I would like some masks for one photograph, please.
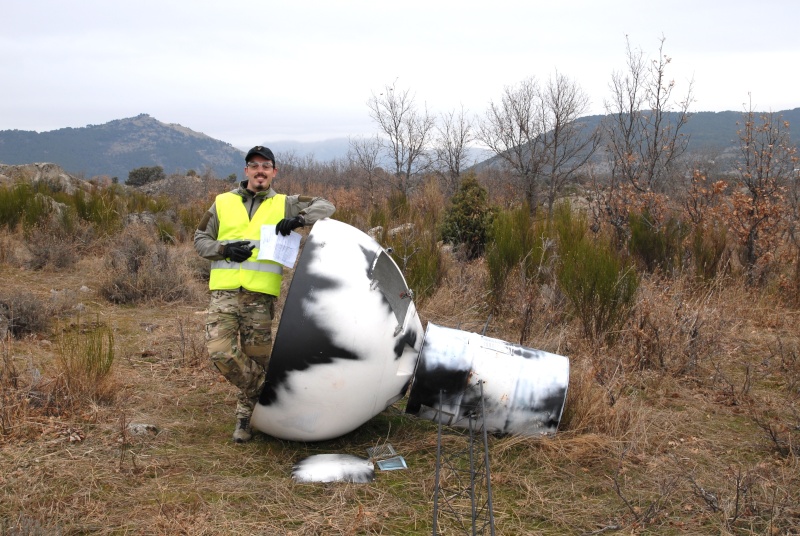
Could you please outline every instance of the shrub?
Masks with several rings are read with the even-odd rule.
[[[13,264],[17,262],[17,256],[15,251],[17,239],[13,236],[15,235],[5,234],[0,237],[0,264]]]
[[[604,241],[588,238],[585,233],[585,218],[580,218],[576,221],[563,214],[558,224],[560,261],[557,271],[558,283],[582,324],[584,335],[594,341],[604,340],[609,343],[615,338],[616,332],[628,318],[632,310],[639,281],[636,271],[619,257],[611,246]]]
[[[47,328],[51,314],[48,305],[27,290],[0,290],[0,318],[6,325],[7,332],[16,337],[27,334],[44,332]]]
[[[0,188],[0,224],[4,226],[10,230],[14,230],[20,221],[24,212],[24,206],[25,200],[32,193],[30,186],[26,183],[20,183],[11,187],[6,187]]]
[[[392,256],[404,275],[407,283],[414,292],[415,298],[421,302],[432,294],[438,288],[443,274],[444,268],[436,233],[430,231],[436,228],[435,215],[428,213],[421,213],[410,210],[403,224],[398,224],[392,229],[384,228],[384,235],[391,251]],[[387,221],[387,227],[392,227],[392,223]]]
[[[478,182],[474,175],[468,175],[462,181],[459,189],[452,198],[450,207],[445,214],[441,229],[442,240],[447,243],[462,247],[467,260],[471,260],[483,255],[492,222],[493,212],[488,205],[486,191]]]
[[[552,268],[555,257],[555,227],[550,221],[543,219],[534,221],[526,204],[517,208],[496,213],[493,217],[489,243],[486,252],[486,257],[491,289],[498,297],[502,295],[508,274],[518,268],[526,282],[540,284],[552,282]],[[560,204],[555,206],[555,212],[562,210],[571,210],[568,204]]]
[[[56,269],[72,268],[89,246],[94,236],[93,228],[89,223],[78,221],[73,210],[69,209],[52,214],[24,232],[26,247],[31,255],[26,265],[31,269],[39,270],[49,266]]]
[[[389,200],[385,209],[374,207],[370,213],[370,224],[383,229],[374,238],[388,250],[403,274],[409,287],[414,293],[415,299],[421,301],[433,294],[440,284],[444,268],[443,261],[438,242],[438,237],[435,231],[436,227],[435,214],[418,210],[410,205],[404,196],[396,196]]]
[[[392,256],[401,268],[409,288],[414,291],[414,299],[422,303],[426,298],[431,296],[440,284],[443,273],[443,265],[439,248],[435,240],[426,237],[420,240],[404,239],[399,241],[397,247],[393,248]]]
[[[133,213],[149,212],[154,214],[168,210],[171,204],[169,198],[163,195],[157,196],[153,196],[137,191],[128,191],[122,200],[124,203],[124,212]],[[194,228],[199,220],[194,223],[192,228]],[[181,204],[185,205],[185,201]]]
[[[94,187],[90,192],[79,190],[72,195],[70,201],[80,219],[90,223],[97,229],[100,234],[110,235],[122,228],[121,208],[116,195],[116,190],[112,188],[104,190]]]
[[[171,221],[163,219],[156,220],[156,232],[159,240],[164,243],[173,244],[177,243],[181,238],[180,230],[176,224]]]
[[[192,203],[187,206],[178,207],[178,221],[190,240],[193,236],[194,232],[197,228],[207,208],[197,203]]]
[[[691,235],[691,243],[690,247],[694,265],[695,275],[704,281],[713,280],[725,263],[727,248],[727,229],[719,224],[709,227],[696,226]]]
[[[565,251],[571,251],[581,243],[588,240],[587,235],[588,230],[589,230],[585,213],[583,212],[574,213],[570,203],[562,203],[556,206],[553,216],[554,234],[557,237],[559,249],[562,253]]]
[[[421,186],[420,188],[416,189],[412,199],[413,204],[416,211],[424,215],[430,221],[440,226],[446,207],[446,199],[441,190],[439,181],[434,177],[428,177]]]
[[[191,284],[192,278],[185,262],[181,262],[183,256],[178,254],[175,249],[154,240],[147,228],[139,226],[128,226],[118,241],[118,247],[110,252],[106,260],[108,275],[99,288],[101,295],[111,302],[125,304],[139,303],[154,300],[168,303],[184,299],[195,299],[195,289]]]
[[[159,166],[148,167],[141,167],[130,170],[126,184],[130,186],[140,186],[166,178],[163,167]]]
[[[387,201],[388,216],[391,218],[400,219],[406,219],[409,217],[411,210],[408,198],[406,195],[401,192],[394,191],[390,195]]]
[[[26,418],[28,405],[27,401],[28,393],[21,388],[21,376],[14,363],[6,345],[0,357],[0,439],[11,434],[14,430],[19,428],[19,422],[24,422]]]
[[[491,238],[487,247],[485,256],[487,264],[489,283],[495,302],[499,303],[502,299],[508,274],[526,258],[534,243],[533,233],[531,229],[530,212],[526,205],[518,208],[499,212],[493,218],[490,234]]]
[[[387,208],[384,205],[380,204],[372,207],[369,212],[368,220],[370,228],[379,227],[387,228],[389,224],[389,217]]]
[[[51,211],[54,203],[51,199],[35,191],[29,183],[24,182],[16,184],[10,188],[4,187],[0,189],[0,224],[13,231],[20,224],[28,228],[46,217]]]
[[[681,245],[686,234],[684,226],[674,218],[667,218],[665,222],[661,223],[656,222],[646,207],[641,213],[629,213],[629,224],[631,233],[629,245],[631,253],[641,260],[648,272],[653,272],[658,269],[666,272],[670,272],[680,265],[681,251]]]

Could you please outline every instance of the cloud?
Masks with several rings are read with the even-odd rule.
[[[651,58],[663,35],[677,94],[685,94],[693,78],[697,110],[738,110],[751,91],[758,107],[776,110],[800,106],[795,95],[800,77],[793,68],[800,46],[792,32],[771,31],[769,40],[753,27],[752,3],[736,0],[719,4],[681,0],[643,10],[637,1],[622,0],[606,3],[584,0],[569,3],[499,0],[493,3],[409,0],[401,4],[358,0],[343,4],[319,0],[276,4],[254,0],[144,1],[128,4],[82,0],[13,2],[4,7],[4,31],[0,38],[0,69],[5,78],[0,101],[0,128],[39,131],[101,123],[145,112],[164,122],[178,123],[239,146],[251,146],[252,140],[293,139],[308,141],[338,136],[367,134],[373,131],[366,103],[371,94],[394,82],[413,91],[418,103],[437,113],[463,107],[478,115],[509,86],[533,75],[544,81],[556,71],[577,81],[590,96],[593,113],[602,113],[612,72],[625,69],[625,38]],[[780,13],[781,20],[793,20],[800,12],[800,4],[767,0],[758,4],[760,13]]]

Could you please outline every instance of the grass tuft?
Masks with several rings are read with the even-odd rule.
[[[85,401],[110,403],[116,390],[112,382],[111,371],[115,357],[114,335],[112,329],[96,320],[87,323],[79,316],[74,323],[59,329],[56,342],[57,354],[56,365],[65,391],[63,395],[70,405],[78,406]]]

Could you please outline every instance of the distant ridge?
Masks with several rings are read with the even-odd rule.
[[[738,130],[742,129],[743,112],[725,111],[721,112],[691,112],[688,122],[681,128],[680,134],[690,137],[685,156],[690,157],[700,155],[718,161],[722,167],[733,167],[739,151]],[[777,111],[773,112],[774,117],[789,122],[791,139],[793,145],[800,145],[800,107],[790,110]],[[577,122],[584,124],[588,131],[600,126],[602,121],[607,116],[599,115],[580,117]],[[500,156],[493,155],[475,166],[476,170],[503,165]],[[595,154],[592,161],[600,164],[607,163],[605,151],[601,148]],[[668,113],[666,117],[674,122],[677,118],[677,113]],[[767,112],[755,112],[757,125],[760,125],[760,116]]]
[[[289,158],[301,158],[312,157],[317,161],[323,162],[332,160],[345,158],[349,149],[349,138],[343,137],[339,138],[333,138],[321,141],[307,142],[303,142],[288,140],[265,141],[261,143],[271,148],[275,153],[280,165],[282,160],[284,162]]]
[[[87,178],[104,175],[118,178],[120,182],[126,182],[129,170],[145,166],[161,166],[167,174],[175,172],[182,173],[192,169],[199,173],[210,169],[219,178],[240,173],[243,167],[243,152],[230,144],[213,138],[180,125],[163,123],[146,114],[141,114],[135,117],[114,120],[101,125],[90,125],[79,128],[66,128],[40,133],[32,131],[10,130],[0,131],[0,163],[14,165],[42,162],[55,163],[72,175],[82,175]]]
[[[183,173],[193,168],[199,175],[210,169],[216,177],[224,179],[235,173],[241,179],[244,152],[229,143],[215,139],[180,125],[163,123],[145,113],[135,117],[115,120],[104,124],[42,132],[11,130],[0,131],[0,164],[17,165],[42,162],[57,164],[70,174],[87,178],[104,175],[126,181],[130,170],[145,166],[162,166],[166,174]],[[742,122],[742,112],[725,111],[721,112],[693,112],[682,132],[690,137],[688,153],[710,152],[733,158],[738,147],[737,122]],[[310,157],[319,162],[345,158],[349,147],[348,138],[336,138],[319,142],[267,141],[262,142],[273,149],[279,164],[297,164]],[[800,144],[800,108],[773,112],[790,123],[793,143]],[[500,162],[498,157],[489,158],[483,150],[474,149],[469,159],[478,163],[478,168]],[[604,116],[594,115],[578,119],[590,128],[599,125]]]
[[[743,117],[743,112],[724,111],[722,112],[691,112],[689,120],[681,130],[682,133],[690,137],[688,152],[723,150],[739,146],[738,130],[742,128],[741,124]],[[791,110],[775,111],[774,116],[790,123],[792,141],[796,144],[800,143],[800,107]],[[581,117],[578,122],[583,122],[592,127],[599,125],[605,116],[601,115]],[[667,117],[674,119],[678,116],[674,113],[668,113]],[[760,115],[764,112],[756,112],[756,121],[760,122]]]

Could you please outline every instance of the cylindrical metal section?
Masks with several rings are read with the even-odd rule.
[[[485,429],[492,433],[504,433],[530,436],[556,431],[563,411],[569,379],[569,360],[563,356],[533,349],[472,333],[428,323],[409,398],[406,411],[419,417],[457,427],[468,427],[469,415],[480,412],[480,382],[483,381]],[[445,393],[441,404],[438,399],[440,389]]]

